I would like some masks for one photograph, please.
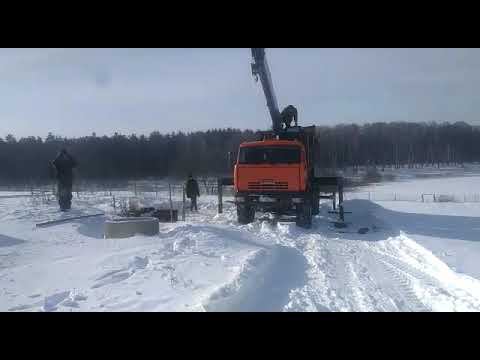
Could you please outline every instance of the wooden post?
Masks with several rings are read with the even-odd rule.
[[[333,206],[333,211],[337,210],[336,209],[336,192],[333,192],[332,196],[333,204],[332,202]]]
[[[182,221],[185,221],[185,211],[186,199],[185,188],[186,187],[182,186],[183,191],[183,195],[182,212]]]
[[[116,216],[116,200],[114,195],[113,197],[113,203],[114,213]]]
[[[172,195],[171,185],[169,182],[169,194],[170,210],[170,217],[172,223],[173,221],[173,212]]]
[[[343,221],[344,221],[344,217],[343,200],[343,179],[341,178],[339,178],[339,185],[338,183],[339,191],[338,189],[339,197],[339,208],[340,220]]]
[[[217,183],[218,201],[218,212],[219,214],[223,213],[223,188],[221,178],[217,179]]]

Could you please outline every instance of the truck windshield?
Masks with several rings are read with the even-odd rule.
[[[265,147],[244,147],[240,149],[239,158],[239,164],[293,164],[300,163],[300,148],[296,146],[280,147]]]

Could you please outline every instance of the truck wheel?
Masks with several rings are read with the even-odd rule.
[[[319,199],[320,201],[319,195],[315,195],[313,196],[312,211],[312,215],[318,215],[320,211],[319,210]]]
[[[296,225],[300,227],[307,228],[311,228],[312,222],[312,204],[309,202],[305,202],[307,203],[299,204],[297,208]]]
[[[255,210],[253,207],[244,205],[237,204],[237,218],[239,223],[242,224],[248,224],[252,222],[253,222],[255,214]]]

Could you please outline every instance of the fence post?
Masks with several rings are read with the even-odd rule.
[[[173,221],[173,211],[172,196],[171,185],[169,182],[169,194],[170,210],[170,217],[172,223]]]
[[[218,179],[217,179],[218,205],[218,212],[219,214],[223,213],[223,191],[222,182],[220,178]]]
[[[372,193],[368,192],[368,199],[370,202],[371,198],[371,194]]]
[[[339,204],[339,209],[340,219],[343,223],[344,219],[344,215],[343,202],[344,201],[343,196],[343,182],[341,179],[343,178],[339,178],[340,180],[339,186],[338,186]]]
[[[137,195],[137,189],[136,182],[134,182],[134,193],[136,197]]]
[[[394,193],[394,201],[396,201],[397,200],[396,195],[396,193]]]
[[[113,197],[113,203],[114,213],[116,216],[116,200],[114,195]]]
[[[183,194],[182,211],[182,221],[185,221],[185,207],[186,199],[185,192],[185,188],[186,187],[182,186]]]
[[[205,189],[207,195],[209,195],[209,191],[207,183],[207,180],[204,178],[200,180],[203,182]]]

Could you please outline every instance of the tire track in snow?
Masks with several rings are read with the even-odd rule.
[[[333,233],[324,227],[321,222],[317,221],[312,230],[295,229],[293,225],[282,225],[271,228],[271,233],[263,232],[262,237],[272,239],[284,245],[295,247],[300,250],[308,262],[307,281],[305,286],[292,292],[292,299],[287,307],[294,311],[412,311],[419,312],[432,311],[437,307],[433,306],[436,301],[435,297],[439,295],[455,309],[461,307],[474,310],[479,310],[479,300],[464,290],[433,276],[429,270],[436,266],[435,261],[441,261],[424,255],[416,247],[422,248],[412,240],[402,241],[402,237],[390,237],[386,231],[383,235],[385,240],[373,241],[367,236],[358,235],[358,239],[343,238],[341,234]],[[382,233],[375,233],[375,239],[382,238]]]
[[[352,205],[351,225],[348,232],[343,234],[331,229],[328,216],[320,216],[314,219],[314,226],[309,230],[301,229],[292,224],[279,223],[272,225],[267,221],[257,221],[247,226],[240,226],[233,221],[227,221],[228,224],[250,233],[250,240],[266,244],[277,244],[298,249],[305,258],[307,265],[304,276],[306,280],[303,286],[289,289],[289,302],[281,310],[292,311],[412,311],[421,312],[447,309],[480,311],[480,283],[474,279],[465,279],[417,243],[403,235],[400,230],[393,228],[382,216],[378,217],[367,208],[356,208]],[[362,235],[356,233],[356,227],[367,226],[375,231]],[[255,296],[263,296],[264,291],[258,288]]]
[[[422,287],[426,287],[440,289],[444,292],[440,283],[437,279],[407,263],[393,256],[386,253],[382,253],[377,250],[373,250],[372,253],[373,257],[382,265],[386,272],[390,274],[396,281],[391,283],[393,287],[401,287],[401,289],[396,289],[396,291],[402,298],[402,294],[407,296],[401,300],[394,299],[396,304],[400,311],[410,310],[411,311],[432,311],[432,307],[424,303],[416,294],[414,290],[415,283],[420,283]]]
[[[405,235],[401,235],[398,239],[394,239],[389,245],[394,242],[398,243],[398,250],[402,251],[393,256],[383,249],[376,249],[374,253],[377,257],[379,262],[395,273],[398,276],[404,279],[403,281],[409,283],[410,290],[423,306],[431,311],[447,306],[451,311],[480,311],[480,299],[476,296],[475,291],[480,295],[480,282],[476,279],[457,274],[433,254],[416,243]],[[404,261],[400,258],[407,256]]]
[[[391,277],[392,280],[389,285],[385,290],[389,293],[396,306],[399,311],[409,311],[422,312],[431,311],[431,308],[424,305],[416,295],[413,289],[412,280],[412,274],[405,271],[382,259],[378,259],[379,263],[383,265],[387,274]]]
[[[267,250],[263,249],[259,250],[252,258],[248,260],[240,273],[233,281],[217,290],[203,305],[206,310],[212,312],[224,311],[243,312],[275,312],[282,311],[289,302],[292,291],[305,285],[306,279],[307,262],[303,255],[295,248],[276,245]]]
[[[338,239],[331,239],[320,236],[312,237],[309,244],[304,249],[304,254],[309,260],[310,267],[309,276],[310,280],[309,284],[311,288],[310,293],[318,307],[327,308],[332,311],[392,311],[394,307],[389,298],[381,289],[373,264],[367,253],[363,252],[361,248],[353,242],[346,243]]]

